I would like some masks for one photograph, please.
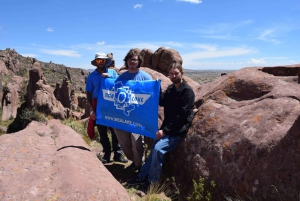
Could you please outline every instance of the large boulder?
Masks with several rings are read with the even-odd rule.
[[[141,56],[143,61],[141,65],[141,66],[145,67],[149,67],[152,68],[152,57],[153,53],[152,50],[148,49],[142,49],[140,53],[140,57]]]
[[[23,78],[19,76],[14,76],[11,83],[8,83],[4,90],[2,100],[2,108],[3,110],[2,115],[2,119],[3,121],[7,120],[11,118],[15,118],[17,115],[17,110],[20,104],[19,103],[20,96],[19,95],[22,89],[23,82]]]
[[[33,97],[36,90],[36,83],[40,80],[44,80],[45,82],[43,75],[40,65],[39,61],[35,59],[33,59],[32,67],[33,68],[29,70],[29,79],[27,87],[26,103],[27,103],[28,108],[30,108],[32,107],[32,103],[31,102]]]
[[[164,47],[160,47],[153,53],[152,58],[152,67],[156,69],[156,68],[166,73],[167,73],[172,63],[178,63],[182,64],[182,59],[179,53],[175,50],[170,48],[171,49],[167,49]]]
[[[154,69],[159,68],[159,63],[161,56],[162,52],[166,49],[165,47],[161,47],[159,48],[153,53],[152,58],[152,66]]]
[[[68,76],[64,77],[61,85],[58,83],[56,83],[56,87],[54,91],[54,94],[57,100],[61,102],[64,107],[69,108],[70,108],[71,104],[71,99],[70,97],[71,93],[69,85],[69,81],[67,77]]]
[[[27,128],[19,132],[0,136],[0,168],[1,172],[0,177],[0,201],[19,200],[97,200],[101,201],[116,200],[129,201],[130,198],[123,186],[116,180],[90,149],[81,136],[69,127],[61,124],[58,120],[52,120],[46,123],[31,122]]]
[[[198,177],[204,177],[209,181],[213,180],[217,183],[218,189],[215,200],[223,200],[223,193],[234,197],[238,195],[243,198],[249,197],[253,200],[278,200],[278,193],[285,200],[295,200],[299,196],[300,182],[300,152],[299,148],[300,140],[300,103],[300,88],[298,74],[300,65],[266,68],[245,68],[219,78],[213,82],[202,85],[195,89],[196,97],[195,105],[200,108],[194,119],[187,136],[177,149],[173,151],[167,159],[165,168],[175,176],[176,181],[187,187],[181,193],[188,195],[193,191],[192,179],[198,181]],[[280,74],[273,73],[280,72]]]
[[[55,97],[53,92],[53,88],[49,85],[45,85],[43,81],[44,80],[39,80],[36,84],[36,90],[33,97],[31,101],[31,108],[35,108],[39,111],[47,115],[50,115],[55,118],[64,119],[68,117],[69,115],[69,110],[63,107],[63,106]]]

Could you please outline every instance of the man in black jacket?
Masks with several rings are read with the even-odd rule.
[[[182,78],[183,74],[183,69],[180,63],[174,63],[169,70],[169,79],[173,82],[160,96],[159,105],[164,107],[164,120],[160,129],[156,133],[156,139],[153,145],[152,150],[146,162],[142,167],[138,176],[132,179],[127,181],[127,185],[143,184],[145,191],[148,188],[150,183],[158,182],[161,176],[162,168],[166,154],[177,147],[180,142],[187,133],[194,116],[193,107],[195,97],[194,93],[192,89]]]

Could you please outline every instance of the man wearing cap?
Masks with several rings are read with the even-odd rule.
[[[134,171],[139,171],[139,170],[143,164],[144,156],[144,136],[138,134],[125,131],[117,129],[115,129],[116,134],[122,148],[127,158],[133,162],[131,165]],[[152,80],[152,77],[146,72],[139,69],[141,65],[142,61],[140,57],[138,49],[131,49],[127,54],[124,59],[124,61],[127,71],[121,74],[117,79],[124,80],[132,80],[139,81]]]
[[[90,107],[90,121],[94,122],[96,119],[96,108],[97,100],[100,89],[101,84],[101,80],[106,77],[117,78],[118,76],[117,72],[113,69],[106,68],[111,64],[111,60],[105,53],[99,52],[101,53],[96,53],[95,58],[91,63],[93,65],[97,67],[88,77],[86,83],[87,100]],[[123,152],[120,146],[115,133],[113,129],[109,127],[102,125],[96,125],[98,129],[100,137],[100,142],[103,148],[104,155],[101,160],[103,164],[110,162],[111,152],[111,145],[107,133],[107,129],[109,129],[112,135],[112,143],[114,154],[114,161],[125,163],[129,161],[123,157]],[[94,129],[94,127],[91,128]]]

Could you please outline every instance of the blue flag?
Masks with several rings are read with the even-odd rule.
[[[143,135],[155,139],[156,133],[158,129],[158,106],[160,91],[160,86],[161,80],[134,81],[132,80],[118,80],[110,78],[102,79],[102,81],[96,111],[96,124],[104,125],[126,131]]]

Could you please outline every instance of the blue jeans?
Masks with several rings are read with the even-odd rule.
[[[148,181],[151,182],[158,182],[160,179],[162,171],[162,166],[164,162],[167,153],[176,148],[183,137],[181,136],[168,136],[168,135],[163,137],[159,140],[155,140],[150,154],[146,162],[141,168],[140,172],[138,176],[142,179],[145,179],[148,175]]]

